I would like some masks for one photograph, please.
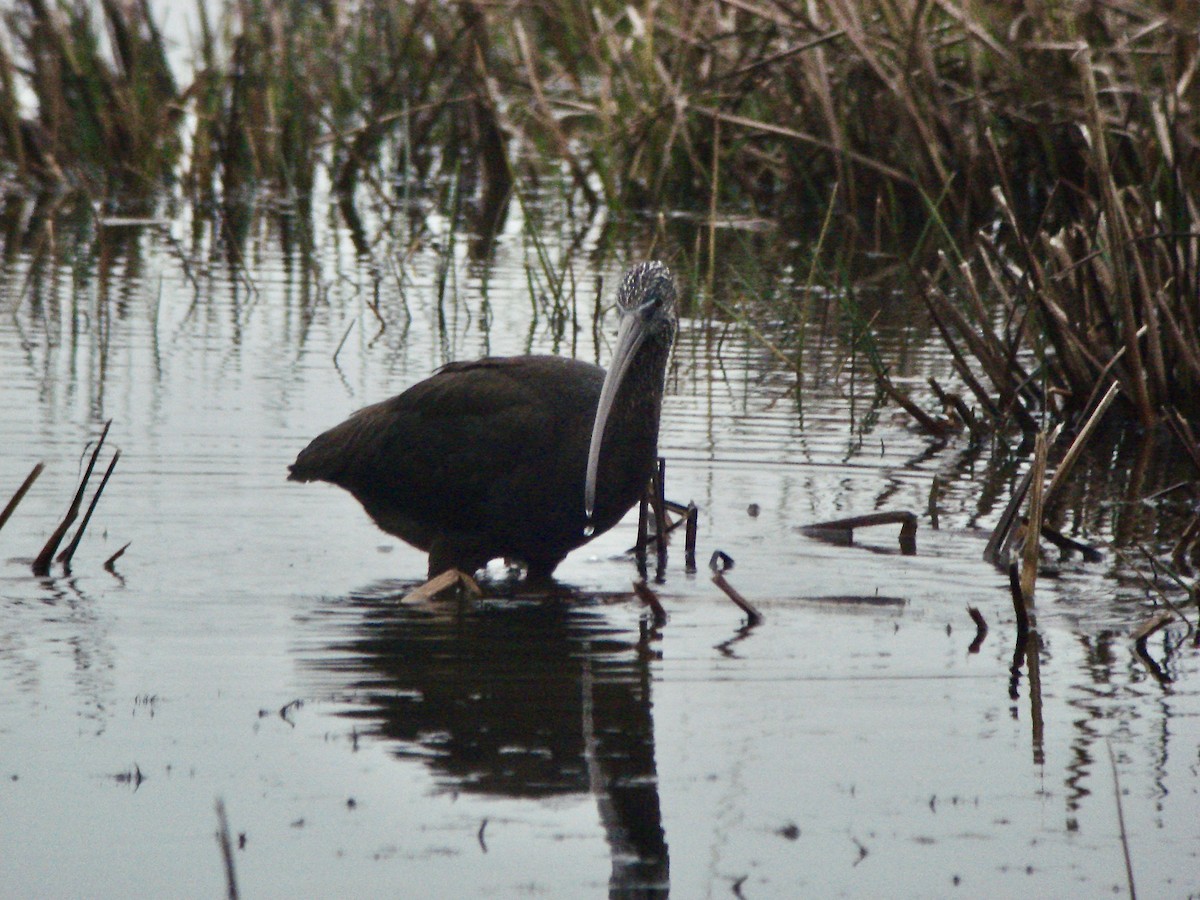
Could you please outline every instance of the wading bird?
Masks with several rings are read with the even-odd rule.
[[[635,265],[625,274],[616,297],[621,319],[609,371],[585,362],[556,356],[523,356],[450,363],[398,396],[363,409],[313,440],[290,467],[290,481],[327,481],[350,491],[380,528],[429,554],[429,578],[453,568],[471,574],[499,556],[525,564],[529,578],[547,578],[568,553],[614,526],[642,496],[654,470],[666,368],[677,325],[675,284],[669,269],[660,262]]]

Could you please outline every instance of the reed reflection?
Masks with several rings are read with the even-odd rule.
[[[591,792],[595,798],[611,852],[610,897],[665,896],[668,889],[668,856],[658,794],[651,701],[650,653],[636,634],[612,625],[593,599],[573,598],[569,601],[510,599],[465,605],[399,606],[395,600],[404,593],[393,584],[330,602],[318,617],[322,632],[335,637],[303,655],[302,666],[319,676],[322,687],[348,699],[358,735],[387,741],[398,758],[421,760],[443,786],[467,793],[536,799]],[[342,628],[329,629],[329,618],[345,620]]]

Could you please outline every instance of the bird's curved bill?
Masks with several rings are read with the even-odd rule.
[[[614,354],[604,381],[592,430],[585,484],[585,510],[589,529],[595,506],[596,486],[599,460],[606,426],[618,389],[625,378],[639,349],[647,335],[640,316],[635,312],[627,312],[620,322]]]

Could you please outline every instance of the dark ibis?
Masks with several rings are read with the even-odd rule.
[[[654,471],[666,369],[677,327],[676,288],[669,269],[658,261],[634,265],[623,277],[617,296],[620,324],[609,371],[586,362],[552,355],[497,357],[449,364],[397,396],[365,408],[313,440],[290,467],[289,480],[330,482],[351,492],[381,529],[428,553],[429,578],[453,568],[471,574],[500,556],[525,565],[529,579],[547,578],[568,553],[614,526],[643,495]]]

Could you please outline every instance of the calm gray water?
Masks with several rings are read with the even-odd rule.
[[[158,223],[8,231],[0,279],[0,502],[39,459],[48,467],[0,535],[0,884],[11,897],[223,896],[226,884],[213,803],[226,803],[241,896],[633,896],[668,890],[676,897],[915,896],[1096,896],[1127,892],[1113,777],[1117,775],[1136,885],[1143,896],[1181,897],[1200,893],[1200,665],[1176,626],[1148,645],[1169,681],[1155,679],[1126,636],[1152,612],[1145,590],[1118,574],[1112,553],[1094,565],[1052,555],[1038,588],[1040,703],[1030,697],[1027,671],[1012,679],[1013,615],[1005,577],[979,560],[990,530],[1025,461],[1002,466],[964,438],[936,447],[891,406],[871,415],[872,379],[848,348],[836,301],[812,299],[799,395],[794,374],[746,330],[703,314],[702,290],[671,239],[654,251],[677,262],[689,306],[673,361],[662,431],[669,497],[700,505],[700,574],[687,575],[677,546],[659,589],[670,620],[656,635],[630,593],[635,516],[570,557],[556,573],[573,600],[493,599],[463,605],[398,601],[424,574],[424,557],[377,530],[349,496],[329,486],[287,484],[285,467],[310,438],[358,407],[398,392],[450,359],[536,351],[606,362],[614,317],[593,329],[597,277],[604,276],[604,304],[623,265],[647,252],[636,236],[622,244],[598,224],[542,231],[547,257],[575,297],[556,309],[518,209],[513,211],[488,263],[472,259],[473,242],[430,211],[416,239],[392,221],[360,256],[334,213],[316,215],[310,253],[271,216],[255,221],[231,264],[206,225],[173,213]],[[70,572],[35,579],[28,566],[73,495],[84,446],[111,417],[110,446],[122,455]],[[899,380],[915,389],[950,366],[906,310],[885,308],[876,323]],[[887,509],[920,513],[917,556],[899,556],[892,527],[839,547],[797,533],[808,522]],[[1100,544],[1133,515],[1118,489],[1069,517],[1077,534]],[[764,612],[755,629],[710,581],[703,562],[718,548],[737,560],[729,579]],[[716,290],[735,305],[740,283],[726,271],[748,239],[730,235]],[[977,654],[967,604],[978,607],[992,628]],[[926,514],[934,476],[942,483],[938,530]],[[127,541],[131,546],[109,574],[102,563]]]

